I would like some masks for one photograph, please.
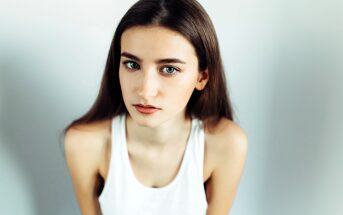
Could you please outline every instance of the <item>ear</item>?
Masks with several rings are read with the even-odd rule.
[[[195,88],[200,91],[204,89],[209,79],[209,75],[207,67],[205,70],[199,72],[198,75],[197,82]]]

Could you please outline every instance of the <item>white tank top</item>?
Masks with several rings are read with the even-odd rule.
[[[202,121],[196,118],[192,118],[192,123],[191,130],[180,168],[175,178],[168,184],[159,188],[148,187],[142,184],[136,177],[131,167],[126,142],[126,113],[112,118],[112,137],[111,158],[109,166],[108,175],[102,192],[98,199],[100,204],[101,210],[103,215],[205,215],[207,207],[206,195],[203,183],[204,140],[204,133]]]

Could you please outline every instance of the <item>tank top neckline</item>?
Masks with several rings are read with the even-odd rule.
[[[125,168],[128,170],[129,178],[139,188],[144,190],[148,192],[166,192],[176,186],[181,179],[180,179],[184,173],[185,170],[188,163],[188,158],[190,155],[189,153],[192,142],[193,137],[195,128],[195,118],[191,118],[191,128],[188,137],[184,153],[182,159],[181,164],[176,175],[172,180],[172,181],[162,187],[155,188],[153,187],[149,187],[141,183],[136,176],[133,170],[129,159],[129,155],[127,146],[126,131],[126,114],[121,115],[121,138],[122,148],[121,146]]]

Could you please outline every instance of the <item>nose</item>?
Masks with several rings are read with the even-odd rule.
[[[142,75],[138,90],[138,95],[142,98],[146,99],[151,97],[155,97],[157,95],[158,89],[157,91],[158,85],[158,77],[156,77],[156,74],[154,70],[145,70],[147,71],[142,71]]]

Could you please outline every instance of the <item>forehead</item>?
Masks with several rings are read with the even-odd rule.
[[[156,26],[139,26],[130,28],[124,31],[121,38],[121,51],[129,52],[132,54],[137,55],[143,58],[150,57],[162,58],[165,57],[176,57],[186,59],[197,57],[194,48],[190,42],[181,34],[175,31],[173,31],[164,27]]]

